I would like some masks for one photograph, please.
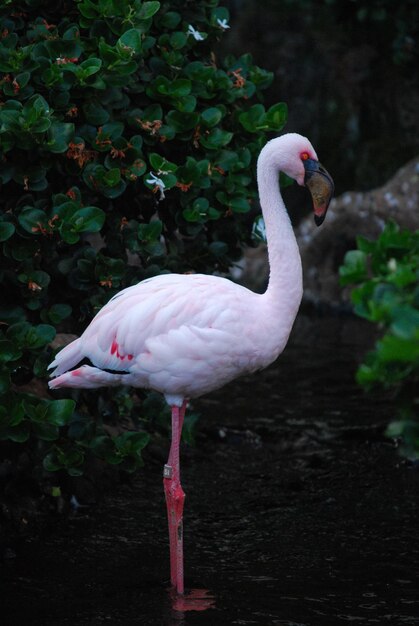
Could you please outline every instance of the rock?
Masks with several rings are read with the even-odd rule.
[[[366,192],[347,192],[332,201],[324,224],[319,229],[315,225],[311,215],[304,218],[296,230],[296,234],[302,257],[304,276],[304,300],[317,304],[327,304],[333,306],[339,306],[349,303],[350,290],[341,288],[339,284],[339,268],[343,261],[346,251],[356,248],[356,237],[360,235],[372,239],[378,238],[388,220],[392,219],[402,227],[414,230],[419,229],[419,156],[399,170],[394,177],[382,187]]]

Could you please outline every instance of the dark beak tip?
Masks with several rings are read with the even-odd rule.
[[[314,219],[316,226],[320,226],[323,222],[325,218],[325,214],[321,215],[316,215],[315,213],[314,218]]]

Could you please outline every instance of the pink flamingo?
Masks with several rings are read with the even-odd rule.
[[[259,194],[266,230],[270,268],[269,284],[265,294],[257,294],[224,278],[199,274],[174,274],[157,276],[125,289],[113,297],[99,312],[81,336],[59,352],[49,368],[54,368],[50,388],[69,387],[95,388],[101,386],[127,385],[157,390],[163,394],[172,411],[172,439],[168,461],[164,468],[163,478],[169,525],[171,583],[177,594],[184,594],[183,559],[183,509],[185,496],[180,481],[179,446],[187,401],[219,388],[239,376],[264,368],[274,361],[286,345],[302,296],[302,273],[300,255],[289,217],[280,193],[278,179],[279,171],[283,171],[300,185],[307,185],[312,195],[315,221],[319,226],[324,219],[333,191],[333,180],[320,164],[310,141],[297,134],[288,134],[269,141],[260,153],[257,170]],[[92,364],[73,369],[83,358],[88,358]]]

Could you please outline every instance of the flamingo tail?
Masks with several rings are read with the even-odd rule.
[[[51,374],[52,377],[57,377],[78,364],[84,357],[81,340],[78,338],[63,348],[56,356],[53,362],[48,367],[48,369],[55,369]]]
[[[95,388],[103,386],[114,386],[128,383],[126,382],[129,375],[125,374],[111,373],[88,365],[84,365],[76,369],[68,371],[49,381],[49,388],[54,389],[63,387],[70,388]]]

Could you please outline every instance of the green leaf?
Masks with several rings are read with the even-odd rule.
[[[90,442],[90,448],[96,456],[105,460],[112,465],[121,463],[123,459],[119,453],[116,449],[114,444],[111,438],[105,435],[94,437],[94,439]]]
[[[37,119],[44,115],[50,115],[50,107],[47,101],[40,95],[36,94],[29,99],[25,104],[23,108],[22,113],[23,117],[27,123],[29,125],[33,124]]]
[[[120,435],[116,437],[114,441],[117,448],[122,451],[129,452],[133,451],[134,452],[144,448],[150,440],[149,434],[144,432],[125,432]]]
[[[99,232],[104,224],[106,216],[103,210],[96,207],[88,206],[90,207],[84,207],[75,211],[71,218],[71,222],[74,230],[77,232]]]
[[[11,384],[10,377],[9,373],[5,371],[1,372],[0,373],[0,395],[4,394],[5,393],[9,390]]]
[[[55,328],[47,324],[40,324],[36,326],[33,326],[27,322],[19,322],[9,327],[8,332],[8,338],[13,341],[16,342],[19,347],[34,350],[42,347],[49,343],[54,339],[56,332]]]
[[[15,231],[15,227],[12,223],[4,221],[0,221],[0,242],[3,242],[9,239],[13,235]]]
[[[196,413],[192,413],[188,412],[185,416],[182,432],[182,440],[186,443],[191,446],[195,445],[195,432],[197,423],[199,420],[199,415]]]
[[[89,0],[84,0],[78,5],[78,9],[83,16],[90,19],[95,19],[98,17],[99,13],[99,9],[94,3]]]
[[[84,452],[74,445],[74,447],[67,445],[67,447],[62,447],[55,444],[52,449],[45,457],[43,461],[43,467],[48,471],[53,472],[65,469],[71,476],[80,476],[83,472],[82,467],[84,460]]]
[[[105,138],[109,139],[113,142],[121,137],[124,131],[124,123],[117,121],[111,122],[105,124],[100,128],[100,132],[98,135],[98,139],[96,143],[100,143],[100,140]]]
[[[43,133],[48,130],[51,126],[51,119],[50,119],[46,117],[39,119],[32,124],[31,129],[31,133]]]
[[[43,460],[43,466],[46,471],[53,472],[58,471],[62,469],[62,465],[58,460],[56,456],[53,452],[48,453]]]
[[[162,174],[170,172],[175,172],[178,166],[175,164],[170,162],[160,155],[156,153],[149,154],[149,159],[152,169]]]
[[[160,19],[159,23],[165,28],[169,30],[174,30],[178,26],[182,19],[180,14],[173,11],[169,11],[163,15]]]
[[[367,273],[366,254],[359,250],[351,250],[345,254],[344,261],[344,265],[340,267],[339,273],[341,285],[345,285],[357,283],[366,279],[367,277]]]
[[[390,327],[394,334],[401,339],[409,340],[419,342],[419,310],[413,308],[413,307],[405,305],[406,306],[395,307],[392,311],[393,321]]]
[[[8,183],[13,177],[15,169],[13,165],[3,165],[0,170],[0,183],[4,184]],[[11,134],[9,134],[10,140],[7,139],[7,133],[3,133],[1,140],[2,149],[4,153],[9,152],[14,146],[14,141],[11,137]]]
[[[72,311],[72,307],[67,304],[54,304],[48,311],[47,315],[49,320],[52,324],[57,325],[70,316]]]
[[[8,414],[9,420],[9,426],[14,427],[21,423],[25,417],[25,413],[23,403],[18,401],[17,398],[12,396],[13,400],[13,406],[8,410],[9,416]]]
[[[288,114],[288,109],[286,103],[278,103],[269,108],[266,113],[265,120],[270,130],[278,132],[285,126],[287,120]]]
[[[191,95],[188,95],[181,98],[175,99],[174,103],[177,109],[181,112],[189,113],[193,113],[196,107],[197,100],[195,96]]]
[[[200,197],[195,199],[191,206],[189,206],[183,211],[183,215],[186,220],[192,222],[204,222],[212,218],[212,212],[215,211],[212,207],[210,207],[208,199],[204,197]]]
[[[223,130],[217,127],[212,129],[207,135],[202,135],[199,141],[205,148],[210,149],[218,149],[225,146],[231,141],[233,137],[233,133],[228,131]]]
[[[178,78],[173,81],[169,82],[168,89],[168,93],[174,97],[179,98],[184,97],[190,94],[192,87],[191,80],[182,78]]]
[[[150,18],[158,12],[160,8],[160,2],[156,1],[147,1],[142,3],[140,11],[138,15],[140,20],[145,20]]]
[[[76,74],[84,79],[98,72],[101,68],[102,64],[102,60],[94,57],[90,57],[84,61],[78,66]]]
[[[125,32],[120,38],[117,43],[119,47],[131,54],[138,54],[141,50],[141,34],[138,30],[133,28]]]
[[[59,437],[59,429],[55,426],[51,424],[44,422],[33,422],[32,427],[33,431],[39,439],[46,441],[56,441]]]
[[[75,406],[75,401],[67,399],[63,399],[61,400],[56,400],[49,402],[48,407],[46,413],[46,420],[51,424],[55,426],[63,426],[69,423],[70,419],[73,414]]]
[[[167,124],[174,128],[176,132],[184,132],[190,130],[196,126],[197,126],[199,119],[199,115],[196,113],[185,112],[173,110],[167,114],[166,119]]]
[[[193,203],[193,207],[201,213],[205,214],[209,207],[209,202],[207,198],[201,197],[202,198],[197,198]]]
[[[46,324],[40,324],[35,327],[34,328],[36,336],[32,340],[32,348],[41,347],[49,343],[54,339],[56,334],[56,330],[53,326]]]
[[[162,232],[163,223],[159,220],[155,220],[147,224],[138,224],[138,237],[142,242],[155,240],[159,238]]]
[[[43,288],[47,287],[50,281],[50,277],[49,274],[41,270],[34,270],[30,269],[28,271],[18,275],[18,280],[26,285],[30,281],[36,283],[38,287]]]
[[[27,167],[23,170],[17,166],[15,173],[13,177],[15,181],[19,184],[23,186],[28,190],[32,190],[39,191],[46,189],[48,185],[46,178],[46,169],[41,166],[36,165]]]
[[[126,175],[128,179],[131,174],[131,176],[138,177],[142,175],[146,170],[147,169],[146,164],[142,159],[136,159],[126,170],[125,177]]]
[[[68,148],[69,143],[74,136],[74,124],[72,123],[54,122],[51,126],[48,132],[48,141],[47,146],[49,151],[55,153],[60,153],[65,152]]]
[[[213,127],[219,123],[223,116],[222,112],[218,108],[214,107],[209,108],[204,110],[201,114],[201,119],[204,125],[208,127]]]
[[[387,334],[377,345],[377,353],[380,359],[384,362],[405,362],[407,363],[419,361],[419,340],[414,341]]]
[[[228,246],[225,242],[219,241],[214,241],[210,244],[209,248],[210,252],[218,259],[222,258],[223,256],[227,255],[228,251]]]
[[[247,198],[246,198],[242,196],[232,196],[229,201],[229,205],[234,212],[239,213],[244,213],[249,211],[250,209],[250,204]]]
[[[170,37],[170,44],[175,50],[179,50],[183,48],[187,43],[187,37],[185,33],[181,31],[178,31],[173,33]]]
[[[29,439],[30,435],[30,427],[29,423],[25,420],[20,423],[14,427],[10,427],[5,434],[1,435],[0,433],[0,438],[4,438],[8,439],[17,443],[24,443]]]
[[[250,211],[250,206],[249,202],[245,196],[239,195],[229,195],[224,192],[217,192],[216,196],[219,201],[233,211],[237,213],[244,213]]]
[[[16,360],[20,357],[22,353],[19,349],[15,344],[8,340],[0,340],[0,362],[7,362]]]
[[[107,186],[112,187],[116,186],[120,181],[121,179],[121,173],[119,168],[113,168],[105,173],[102,179],[103,183]]]
[[[110,117],[109,113],[99,102],[95,101],[91,101],[84,104],[83,109],[86,119],[88,123],[96,126],[100,126],[108,122]]]
[[[95,435],[96,431],[96,423],[91,419],[85,416],[75,414],[68,426],[68,432],[67,430],[68,437],[74,440],[86,442],[88,445],[92,439]]]
[[[239,121],[245,130],[249,132],[255,133],[262,129],[268,129],[269,125],[265,119],[265,107],[261,104],[254,104],[248,111],[242,112],[239,116]]]

